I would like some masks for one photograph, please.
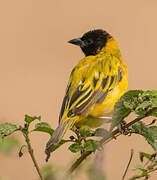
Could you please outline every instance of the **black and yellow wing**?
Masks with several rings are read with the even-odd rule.
[[[105,99],[109,92],[113,90],[118,84],[120,80],[121,82],[123,71],[122,73],[118,59],[116,61],[116,57],[111,56],[105,57],[101,60],[97,57],[89,56],[80,61],[80,62],[73,70],[70,76],[70,78],[63,101],[61,109],[59,118],[59,122],[63,121],[63,122],[70,118],[71,119],[75,119],[78,115],[80,118],[82,114],[83,115],[88,114],[88,110],[96,103],[101,104]],[[114,62],[113,58],[115,58]]]

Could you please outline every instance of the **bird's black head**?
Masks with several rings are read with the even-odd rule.
[[[106,31],[99,29],[91,31],[90,31],[86,33],[80,38],[73,39],[68,42],[79,46],[80,46],[80,47],[86,56],[92,55],[96,55],[98,52],[98,50],[100,50],[105,46],[107,41],[108,41],[109,38],[111,38],[111,35],[106,32]]]

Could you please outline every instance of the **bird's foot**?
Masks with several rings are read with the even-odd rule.
[[[130,131],[132,130],[128,128],[125,128],[126,123],[127,122],[123,121],[118,125],[119,132],[124,135],[129,135],[130,137],[131,133]]]

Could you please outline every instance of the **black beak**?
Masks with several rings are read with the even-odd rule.
[[[77,39],[73,39],[67,42],[69,43],[80,46],[83,44],[83,40],[82,42],[81,38],[75,38]]]

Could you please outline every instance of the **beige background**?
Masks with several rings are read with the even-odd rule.
[[[157,89],[156,77],[157,61],[157,0],[99,0],[95,1],[87,0],[81,0],[77,1],[71,0],[66,1],[56,0],[0,0],[0,122],[8,121],[14,123],[23,124],[23,118],[25,114],[36,115],[41,115],[43,121],[47,121],[54,127],[56,127],[61,104],[69,74],[72,68],[83,56],[79,48],[72,46],[66,42],[71,39],[80,36],[85,32],[97,28],[102,28],[114,35],[120,47],[124,59],[128,66],[129,72],[129,89]],[[118,140],[108,144],[105,149],[105,168],[108,180],[120,180],[129,157],[130,149],[134,147],[136,155],[129,171],[129,176],[134,173],[132,165],[136,162],[137,154],[141,150],[149,152],[153,152],[142,138],[136,136],[128,137],[121,136]],[[10,177],[9,180],[15,180],[19,179],[28,180],[32,180],[36,179],[37,175],[27,152],[20,160],[16,152],[8,157],[0,156],[0,177]],[[32,143],[38,160],[41,166],[46,163],[44,161],[45,155],[43,151],[48,138],[48,134],[34,133],[32,136]],[[67,151],[67,146],[55,152],[49,163],[60,165],[68,165],[73,155]],[[156,171],[150,180],[155,180],[157,176]]]

